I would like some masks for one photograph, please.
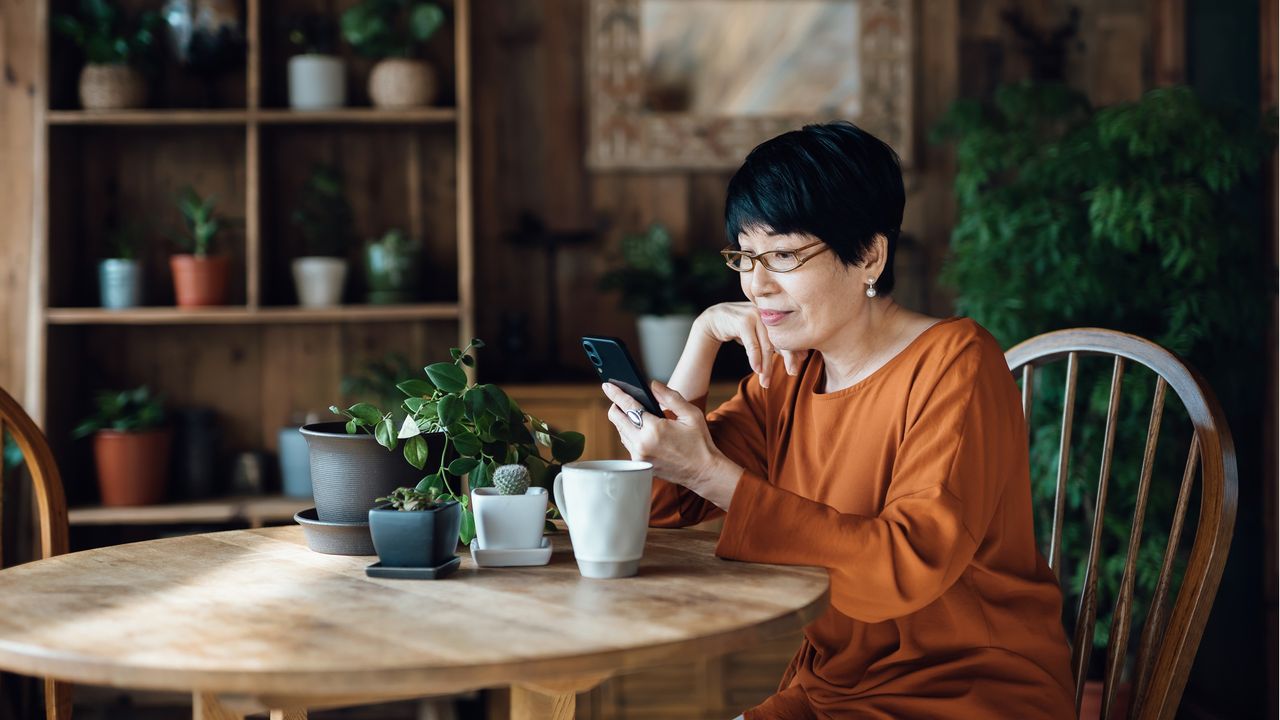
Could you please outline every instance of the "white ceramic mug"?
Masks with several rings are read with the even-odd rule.
[[[637,573],[647,534],[652,484],[652,464],[626,460],[570,462],[555,479],[553,487],[556,504],[568,527],[581,576],[601,579],[627,577]]]

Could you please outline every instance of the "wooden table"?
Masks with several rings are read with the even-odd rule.
[[[825,570],[728,562],[713,557],[714,535],[690,530],[650,530],[639,576],[620,580],[590,580],[579,577],[566,533],[553,535],[556,550],[548,567],[479,569],[466,552],[455,576],[439,581],[373,579],[363,573],[373,558],[323,555],[306,550],[300,526],[203,534],[109,547],[52,558],[0,571],[0,669],[80,683],[193,693],[195,718],[242,718],[245,714],[270,710],[273,718],[305,718],[304,710],[512,685],[512,718],[573,718],[575,695],[622,671],[743,649],[811,622],[828,604],[828,578]]]

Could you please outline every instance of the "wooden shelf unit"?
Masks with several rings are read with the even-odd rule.
[[[223,453],[275,448],[277,431],[295,411],[320,411],[340,401],[339,380],[396,351],[416,365],[448,357],[447,349],[474,336],[473,243],[469,46],[470,0],[444,0],[448,21],[424,49],[441,82],[440,106],[386,110],[361,105],[370,62],[346,53],[351,108],[300,112],[287,108],[285,19],[303,11],[340,13],[356,0],[244,0],[245,58],[214,91],[226,105],[209,109],[189,107],[198,93],[169,61],[152,87],[166,88],[144,109],[98,113],[77,109],[74,100],[78,60],[48,29],[51,16],[74,9],[75,0],[40,0],[36,15],[45,30],[39,40],[45,101],[40,109],[34,177],[36,213],[32,244],[33,289],[29,320],[27,407],[51,438],[73,503],[92,501],[94,473],[85,443],[71,443],[68,432],[88,411],[95,391],[151,384],[171,406],[211,406],[218,415]],[[342,167],[358,233],[349,252],[347,305],[313,310],[296,306],[288,264],[296,234],[289,218],[305,176],[321,161]],[[213,309],[174,308],[164,238],[181,224],[173,201],[180,186],[189,184],[203,195],[218,195],[218,213],[242,221],[224,241],[233,264],[231,304]],[[360,242],[394,227],[425,240],[421,301],[403,305],[362,305]],[[140,257],[146,269],[143,307],[118,312],[98,308],[96,270],[108,227],[137,219],[149,222]],[[147,0],[119,0],[128,13],[150,6]]]
[[[314,505],[313,499],[278,496],[253,496],[249,497],[233,497],[211,500],[132,507],[105,507],[99,506],[73,507],[68,510],[68,521],[71,526],[108,525],[199,525],[242,524],[254,528],[262,527],[269,523],[282,523],[291,522],[295,514]]]

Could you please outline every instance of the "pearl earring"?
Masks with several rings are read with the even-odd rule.
[[[874,298],[877,296],[877,292],[875,288],[875,279],[867,279],[867,288],[865,292],[867,298]]]

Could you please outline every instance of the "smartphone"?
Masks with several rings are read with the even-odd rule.
[[[602,382],[613,383],[639,402],[646,411],[660,417],[664,415],[651,391],[647,380],[622,340],[614,337],[602,336],[583,336],[582,341],[583,349],[596,371]]]

